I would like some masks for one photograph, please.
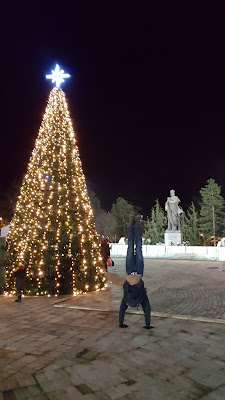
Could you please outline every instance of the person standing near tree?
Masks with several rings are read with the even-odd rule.
[[[119,328],[127,328],[128,326],[124,324],[124,320],[125,312],[128,306],[133,307],[137,307],[141,305],[143,309],[145,316],[145,329],[151,329],[154,327],[150,325],[151,319],[151,308],[144,284],[142,279],[144,268],[144,263],[142,251],[142,232],[140,224],[141,220],[141,216],[137,215],[136,217],[132,217],[130,225],[128,229],[128,246],[126,260],[126,280],[123,285],[123,298],[120,306],[119,315]],[[136,252],[134,255],[134,241],[136,244]]]
[[[103,236],[101,244],[101,252],[104,265],[104,266],[107,272],[107,260],[109,256],[110,258],[110,252],[109,243]]]
[[[17,298],[15,301],[16,302],[21,302],[21,293],[25,288],[25,281],[26,271],[24,266],[22,265],[20,265],[17,270],[14,274],[14,276],[16,279]]]

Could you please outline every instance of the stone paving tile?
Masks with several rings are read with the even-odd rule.
[[[218,270],[211,270],[209,266],[216,265],[216,269],[221,263],[212,262],[204,262],[177,260],[156,260],[146,259],[144,281],[150,295],[150,301],[153,313],[158,312],[169,314],[184,315],[196,317],[225,319],[225,273]],[[103,291],[92,293],[87,295],[69,299],[69,301],[58,302],[57,306],[96,309],[117,311],[119,307],[122,295],[122,285],[125,279],[124,272],[124,259],[116,259],[115,266],[111,268],[108,277],[112,284],[109,284],[109,288]],[[158,279],[160,269],[161,280]],[[132,312],[128,308],[127,313]],[[144,314],[140,310],[139,313]],[[166,271],[164,276],[163,271]]]
[[[48,392],[47,398],[51,400],[68,400],[68,398],[67,394],[64,390],[58,389],[60,390],[50,392],[49,394]],[[75,397],[74,400],[76,399]]]
[[[27,389],[29,388],[24,387],[22,388],[18,389],[17,388],[14,392],[17,400],[30,400],[31,398],[31,394],[29,390]]]
[[[130,327],[121,331],[118,327],[118,314],[110,312],[88,311],[74,309],[53,307],[54,298],[24,298],[21,304],[15,304],[13,299],[0,296],[0,400],[10,400],[9,396],[15,400],[29,398],[33,400],[60,399],[104,400],[111,399],[128,400],[163,399],[196,399],[205,398],[210,399],[223,398],[225,374],[225,352],[224,325],[213,323],[153,317],[152,322],[156,330],[147,331],[142,328],[144,320],[141,314],[127,314],[125,319]],[[203,289],[211,293],[217,290],[223,290],[225,273],[207,269],[207,265],[203,264],[177,261],[173,263],[149,260],[146,264],[145,283],[149,290],[150,296],[160,288],[175,290],[179,301],[186,296],[190,290],[196,303],[202,304]],[[93,301],[102,308],[108,307],[110,302],[112,308],[118,307],[121,297],[122,272],[124,260],[117,261],[112,285],[109,290],[75,298],[59,303],[66,298],[57,299],[58,305],[78,302],[93,307]],[[209,299],[213,312],[215,304]],[[24,316],[21,322],[21,312]],[[215,297],[219,302],[220,296]]]
[[[225,290],[218,293],[218,290],[197,289],[193,289],[159,288],[155,292],[151,293],[151,306],[154,311],[172,314],[183,315],[189,315],[199,317],[203,316],[207,318],[222,318],[225,311]]]

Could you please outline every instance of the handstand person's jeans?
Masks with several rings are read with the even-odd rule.
[[[136,225],[130,225],[128,229],[128,246],[126,260],[126,274],[129,275],[134,272],[135,272],[140,275],[143,276],[144,264],[142,250],[142,235],[141,228],[139,224],[134,224]],[[135,239],[136,247],[135,252],[134,249],[134,241]]]

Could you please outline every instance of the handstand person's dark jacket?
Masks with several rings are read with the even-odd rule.
[[[125,312],[128,307],[128,306],[133,307],[137,307],[140,305],[142,306],[145,316],[145,318],[146,326],[150,326],[150,313],[151,309],[149,301],[147,296],[145,286],[144,288],[144,283],[142,279],[140,279],[140,280],[137,284],[131,285],[130,284],[127,280],[124,282],[123,287],[124,295],[120,306],[119,317],[119,324],[121,325],[123,324]]]

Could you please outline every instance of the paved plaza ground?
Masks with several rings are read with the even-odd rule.
[[[178,399],[225,399],[225,273],[221,262],[156,260],[146,259],[144,279],[152,307],[152,323],[154,330],[143,330],[144,317],[141,311],[128,310],[124,321],[130,326],[126,329],[118,329],[118,309],[122,295],[122,284],[124,280],[125,259],[115,259],[115,265],[108,274],[109,289],[76,297],[66,296],[59,298],[24,297],[22,304],[15,303],[13,298],[0,297],[0,400],[40,400],[44,399],[57,400],[98,400],[117,399],[121,400]]]

